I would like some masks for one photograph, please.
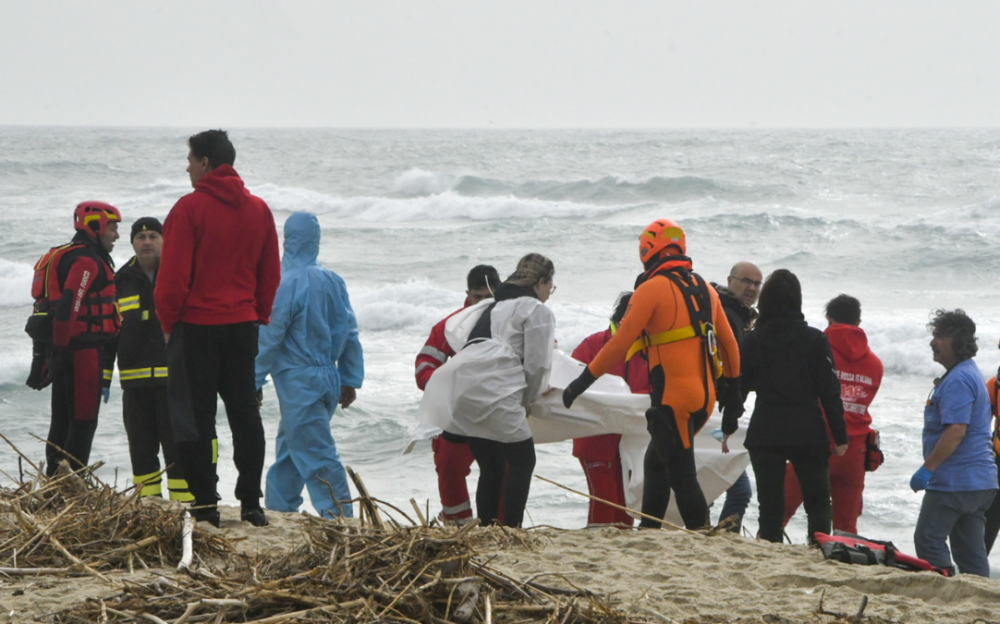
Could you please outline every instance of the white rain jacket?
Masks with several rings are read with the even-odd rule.
[[[497,302],[491,313],[491,338],[465,346],[473,326],[492,301],[484,301],[453,316],[446,324],[446,337],[457,354],[437,370],[428,382],[421,405],[420,416],[422,422],[459,435],[482,438],[508,443],[526,440],[532,435],[527,422],[527,406],[536,401],[547,387],[555,341],[555,321],[553,313],[535,297],[524,296]]]

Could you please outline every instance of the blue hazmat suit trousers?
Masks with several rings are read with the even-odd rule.
[[[330,428],[331,419],[340,400],[341,391],[339,383],[334,387],[331,382],[340,382],[337,373],[315,369],[291,369],[273,375],[282,414],[277,435],[275,461],[268,471],[266,480],[265,501],[267,509],[285,512],[296,512],[304,501],[301,495],[303,487],[307,488],[313,505],[319,515],[327,518],[335,516],[353,517],[350,492],[346,472],[341,461]]]

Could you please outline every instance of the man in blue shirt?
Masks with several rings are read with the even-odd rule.
[[[946,368],[946,374],[937,380],[924,411],[923,446],[924,462],[910,480],[913,491],[926,490],[914,535],[917,556],[940,568],[954,572],[952,557],[960,572],[988,577],[990,571],[984,539],[985,514],[998,490],[996,466],[992,458],[990,401],[982,376],[972,358],[977,352],[975,323],[961,309],[952,311],[938,310],[928,325],[933,337],[930,343],[934,360]]]
[[[277,435],[275,462],[267,473],[265,495],[266,508],[286,512],[297,511],[303,500],[302,489],[307,488],[314,507],[321,517],[343,516],[352,517],[351,497],[346,474],[330,429],[330,422],[336,407],[346,408],[353,403],[364,376],[363,357],[356,321],[343,278],[317,264],[321,231],[317,216],[297,211],[285,222],[281,280],[269,325],[261,327],[256,367],[258,399],[268,373],[273,378],[282,414]]]

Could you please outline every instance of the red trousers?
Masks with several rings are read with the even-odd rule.
[[[865,472],[864,465],[866,441],[866,435],[850,437],[847,451],[844,456],[831,455],[829,462],[830,484],[832,503],[832,529],[857,534],[857,520],[862,513]],[[802,501],[801,487],[791,463],[786,470],[784,525],[794,515]]]
[[[579,459],[587,480],[589,492],[592,496],[623,506],[626,504],[625,499],[621,460],[618,447],[621,436],[617,434],[607,434],[574,440],[573,455]],[[591,499],[588,514],[588,527],[597,526],[616,525],[633,526],[633,518],[624,511]]]
[[[437,475],[439,492],[443,509],[441,515],[444,520],[464,520],[472,517],[472,511],[466,479],[470,473],[470,468],[475,459],[467,444],[450,442],[441,436],[437,436],[432,439],[432,447]]]

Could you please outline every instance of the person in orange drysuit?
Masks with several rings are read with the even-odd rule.
[[[589,492],[593,496],[622,506],[626,505],[624,489],[622,464],[619,449],[621,434],[605,434],[573,439],[573,456],[579,459],[587,480]],[[617,331],[631,298],[632,292],[626,292],[619,297],[608,329],[593,334],[584,339],[572,353],[572,357],[586,364],[590,363]],[[645,358],[639,354],[627,362],[623,359],[609,372],[625,379],[634,394],[649,394],[648,368]],[[632,517],[627,512],[590,499],[587,527],[612,525],[632,527],[633,523]]]
[[[617,363],[644,349],[648,358],[651,406],[646,414],[651,440],[644,459],[643,514],[641,528],[659,528],[662,522],[650,519],[664,517],[673,489],[685,526],[691,530],[708,525],[708,506],[697,478],[692,438],[705,424],[716,403],[715,380],[720,372],[729,380],[724,386],[733,395],[724,401],[723,431],[734,432],[743,409],[739,383],[739,349],[716,292],[705,280],[693,272],[691,259],[686,256],[686,237],[681,227],[671,220],[660,219],[649,225],[639,237],[639,252],[646,271],[636,279],[636,289],[619,330],[578,377],[564,391],[563,402],[567,408],[600,376],[610,371]]]

